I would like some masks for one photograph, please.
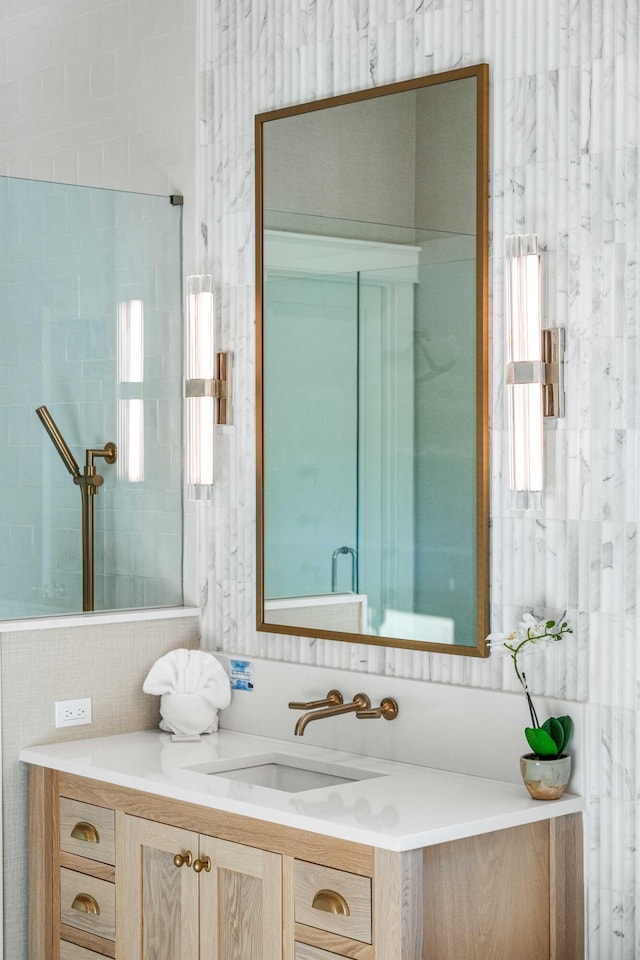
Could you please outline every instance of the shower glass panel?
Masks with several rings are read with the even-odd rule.
[[[476,631],[475,416],[476,352],[469,348],[469,319],[475,304],[475,236],[279,214],[267,215],[265,231],[263,437],[265,621],[272,623],[348,631],[445,643],[468,643]]]
[[[265,343],[265,361],[270,370],[280,370],[280,375],[269,377],[265,398],[266,409],[284,414],[266,417],[265,448],[268,452],[269,468],[265,476],[265,497],[267,505],[266,546],[269,562],[265,572],[266,598],[275,598],[329,593],[331,586],[331,558],[335,548],[357,545],[357,365],[358,329],[357,318],[358,294],[357,276],[307,276],[302,278],[275,273],[269,277],[265,307],[270,334]],[[351,573],[347,576],[341,560],[338,571],[340,588],[351,589]],[[331,390],[317,370],[330,371]]]
[[[116,443],[119,457],[113,466],[100,459],[95,464],[104,481],[95,498],[95,610],[181,605],[182,597],[181,386],[181,212],[164,197],[0,177],[0,336],[3,344],[0,371],[0,619],[57,615],[82,611],[81,495],[35,412],[45,404],[82,470],[86,450]]]

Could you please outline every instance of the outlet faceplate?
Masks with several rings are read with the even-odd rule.
[[[58,701],[55,702],[55,727],[63,727],[90,724],[92,720],[91,698],[83,698],[79,699]]]

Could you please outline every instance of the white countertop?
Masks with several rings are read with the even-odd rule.
[[[569,793],[552,802],[530,800],[524,786],[514,784],[246,734],[223,730],[194,742],[173,742],[168,734],[152,731],[23,748],[19,756],[24,762],[120,786],[299,829],[395,851],[409,850],[582,811],[583,799]],[[187,769],[201,765],[212,771],[240,758],[274,753],[298,758],[381,774],[374,778],[312,789],[293,794]]]

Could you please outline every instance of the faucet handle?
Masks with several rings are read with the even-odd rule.
[[[378,708],[361,710],[356,712],[357,719],[372,719],[382,717],[387,720],[392,720],[396,718],[398,714],[398,705],[395,699],[388,697],[382,699],[380,706]]]
[[[326,699],[307,702],[288,702],[289,709],[298,710],[311,710],[333,705],[339,705],[343,703],[343,697],[339,690],[330,690],[327,695]]]

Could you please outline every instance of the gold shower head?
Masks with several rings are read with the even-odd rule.
[[[80,470],[77,463],[54,421],[48,411],[46,406],[37,407],[36,412],[69,472],[75,478],[80,476]]]

